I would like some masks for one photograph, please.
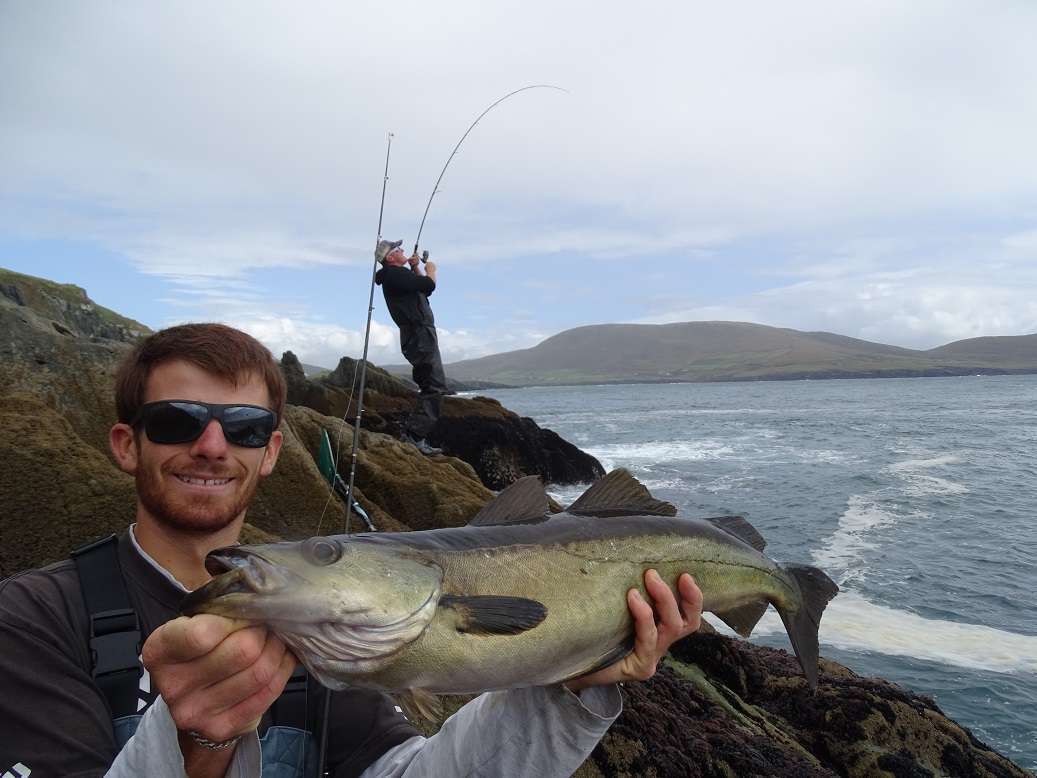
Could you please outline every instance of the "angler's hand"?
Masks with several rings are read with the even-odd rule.
[[[280,694],[295,668],[297,660],[280,639],[262,627],[250,626],[248,622],[203,614],[192,617],[180,617],[166,623],[153,632],[143,646],[142,661],[151,674],[152,683],[164,700],[181,735],[179,743],[186,759],[188,751],[199,750],[186,733],[193,730],[211,741],[220,742],[255,730],[262,715]]]
[[[701,624],[702,594],[690,574],[684,573],[677,579],[681,601],[679,608],[674,594],[655,570],[648,570],[644,577],[645,587],[654,602],[654,607],[647,602],[637,589],[630,589],[627,594],[627,603],[635,622],[635,643],[633,652],[623,659],[595,673],[566,682],[565,686],[574,692],[584,688],[625,681],[644,681],[654,676],[658,662],[667,652],[674,642],[696,631]]]

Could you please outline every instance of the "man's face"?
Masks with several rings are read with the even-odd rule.
[[[387,254],[384,260],[384,264],[392,266],[403,266],[407,261],[405,253],[402,248],[397,247]]]
[[[191,442],[171,445],[152,443],[142,429],[134,430],[130,464],[120,458],[123,468],[135,476],[140,510],[157,522],[177,530],[206,533],[222,530],[244,515],[261,478],[273,471],[283,434],[276,430],[266,448],[244,448],[227,443],[219,422],[212,418],[199,438]],[[150,373],[144,402],[176,399],[225,404],[239,403],[271,407],[266,384],[257,373],[235,386],[187,362],[174,361],[159,365]]]

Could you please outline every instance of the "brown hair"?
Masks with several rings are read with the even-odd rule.
[[[148,379],[152,370],[163,363],[175,360],[186,361],[235,385],[252,374],[258,374],[265,381],[273,410],[280,422],[286,399],[286,382],[270,351],[253,337],[239,330],[217,323],[189,323],[158,331],[137,344],[121,363],[115,375],[115,398],[118,420],[123,423],[131,423],[143,405]]]

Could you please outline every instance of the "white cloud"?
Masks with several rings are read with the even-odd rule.
[[[0,116],[0,235],[92,241],[128,257],[141,272],[166,278],[178,307],[263,323],[277,342],[302,341],[323,359],[356,340],[357,332],[319,321],[304,303],[277,301],[277,289],[238,285],[251,270],[357,268],[370,261],[382,185],[386,130],[395,131],[383,233],[411,241],[438,171],[465,127],[491,101],[524,83],[558,83],[571,94],[533,89],[498,106],[470,136],[447,172],[425,228],[424,242],[458,265],[504,259],[585,260],[720,256],[728,279],[722,299],[677,306],[656,318],[696,318],[702,313],[923,343],[969,334],[1033,330],[1034,277],[1018,259],[1033,259],[1037,105],[1030,94],[1037,79],[1037,6],[1025,2],[984,6],[928,0],[831,3],[813,0],[777,4],[664,2],[632,6],[619,0],[455,2],[448,8],[421,2],[309,2],[305,13],[281,3],[239,0],[210,5],[4,3],[0,16]],[[443,338],[445,351],[464,356],[556,330],[548,292],[522,302],[538,319],[519,334],[478,329],[460,304],[444,320],[458,323]],[[988,241],[959,247],[946,262],[946,246],[924,240],[934,230],[954,231],[957,222],[994,225],[1011,234],[992,251]],[[771,291],[748,294],[742,278],[762,276],[738,249],[741,240],[774,248]],[[600,309],[623,320],[628,289],[601,288]],[[976,271],[1004,261],[1001,273]]]
[[[986,335],[1015,335],[1037,332],[1037,268],[1001,262],[972,267],[958,265],[897,271],[883,271],[834,273],[827,265],[811,278],[740,297],[725,304],[674,309],[642,321],[653,323],[712,319],[746,321],[805,330],[822,330],[910,348],[931,348],[955,340]],[[1001,276],[1013,279],[1013,284],[1000,283]]]

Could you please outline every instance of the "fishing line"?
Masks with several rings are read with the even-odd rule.
[[[525,91],[541,88],[554,89],[568,94],[568,90],[554,85],[546,84],[535,84],[526,86],[511,92],[498,99],[483,111],[472,123],[461,137],[453,149],[442,169],[436,181],[422,217],[416,237],[413,254],[417,253],[423,228],[432,202],[439,189],[438,188],[447,169],[463,142],[483,117],[499,104],[513,96]]]

